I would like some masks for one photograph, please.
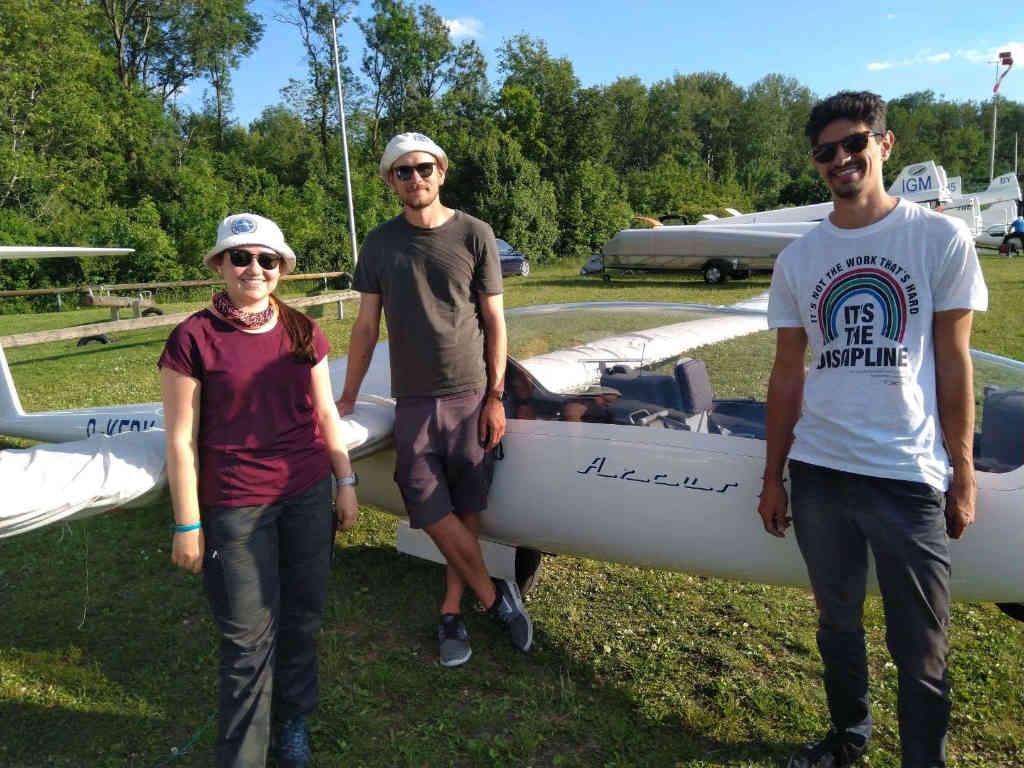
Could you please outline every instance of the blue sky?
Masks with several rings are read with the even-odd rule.
[[[453,39],[475,38],[487,59],[492,86],[498,82],[496,50],[506,38],[523,32],[545,41],[552,56],[568,58],[583,86],[609,84],[619,77],[639,76],[647,85],[680,74],[710,70],[725,73],[737,84],[746,87],[770,72],[793,77],[820,96],[845,88],[874,90],[888,99],[927,88],[954,101],[991,99],[997,51],[1012,50],[1016,63],[1000,87],[1000,96],[1024,103],[1024,22],[1012,14],[997,20],[983,8],[949,0],[908,4],[843,3],[781,4],[768,12],[762,3],[749,2],[689,4],[622,0],[546,0],[437,0],[432,6],[450,23]],[[247,125],[267,106],[282,102],[279,91],[291,77],[303,79],[305,72],[297,30],[273,19],[283,11],[279,0],[256,0],[252,8],[263,17],[266,28],[260,47],[233,75],[235,117]],[[350,20],[339,32],[349,51],[349,66],[357,73],[364,43],[358,27]],[[198,109],[205,84],[196,82],[180,103]],[[369,17],[370,2],[361,0],[356,16]]]

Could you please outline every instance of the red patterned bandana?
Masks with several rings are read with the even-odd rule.
[[[268,306],[262,311],[253,313],[244,311],[237,307],[230,299],[226,291],[222,291],[215,294],[212,299],[213,306],[221,315],[246,328],[251,329],[259,328],[266,324],[273,316],[274,311],[272,302],[268,302]]]

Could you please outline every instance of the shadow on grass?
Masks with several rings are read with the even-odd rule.
[[[636,692],[615,682],[551,631],[537,602],[535,647],[526,655],[513,648],[501,629],[466,602],[465,610],[475,655],[462,669],[443,669],[437,662],[436,623],[443,576],[441,567],[397,553],[380,535],[393,521],[371,522],[372,542],[336,546],[327,610],[320,639],[321,705],[311,722],[319,766],[464,765],[663,765],[702,760],[711,765],[774,765],[792,746],[714,737],[686,725],[680,711],[655,720],[641,711]],[[216,700],[217,643],[199,578],[177,571],[169,562],[168,507],[157,505],[140,511],[122,512],[23,535],[0,546],[0,605],[6,617],[0,635],[0,709],[5,735],[0,764],[16,766],[157,766],[198,733],[197,753],[173,765],[206,765],[216,730],[207,724]]]
[[[8,360],[9,367],[15,369],[20,366],[43,362],[66,361],[70,359],[101,354],[109,354],[138,347],[144,347],[158,345],[162,350],[163,340],[152,339],[147,341],[122,342],[114,338],[110,344],[91,344],[64,350],[56,354],[47,356],[33,357],[20,360]],[[153,360],[154,367],[159,356],[159,350]]]
[[[323,644],[324,695],[318,719],[321,747],[317,758],[325,765],[478,765],[482,763],[537,765],[672,765],[689,759],[715,765],[773,765],[788,755],[795,745],[715,738],[684,724],[678,715],[656,720],[642,714],[635,698],[578,655],[535,615],[534,647],[526,655],[511,646],[502,629],[464,599],[463,611],[474,651],[469,663],[457,669],[444,669],[437,663],[437,610],[443,587],[442,567],[402,555],[386,547],[358,546],[338,550]]]
[[[172,765],[178,768],[213,765],[212,735],[216,727],[212,714],[197,734],[188,732],[175,718],[147,717],[78,710],[66,707],[19,702],[0,703],[0,718],[6,734],[0,748],[0,764],[7,768],[102,768],[111,767],[152,768]],[[154,751],[152,741],[158,737],[169,745],[161,751]],[[190,745],[191,739],[197,735],[203,743]]]

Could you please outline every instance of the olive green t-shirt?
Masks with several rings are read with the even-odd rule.
[[[458,210],[447,222],[434,229],[413,227],[401,214],[372,230],[361,247],[352,287],[362,293],[379,294],[388,327],[392,396],[438,396],[486,386],[483,325],[478,303],[478,294],[501,294],[503,290],[498,253],[493,231],[488,224]]]

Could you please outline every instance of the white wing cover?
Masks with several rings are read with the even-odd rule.
[[[164,487],[165,442],[163,429],[111,436],[102,435],[90,439],[55,445],[42,445],[27,449],[13,449],[0,452],[0,488],[4,488],[4,499],[0,515],[0,538],[19,534],[60,521],[89,516],[128,504]]]
[[[154,500],[166,490],[165,451],[165,431],[156,428],[141,432],[127,432],[110,436],[101,433],[83,440],[0,451],[0,487],[5,491],[0,513],[0,538],[17,535],[52,523],[89,516],[125,506],[141,506]],[[355,414],[342,419],[342,435],[353,458],[368,455],[389,445],[394,421],[393,400],[368,395],[357,402]]]

